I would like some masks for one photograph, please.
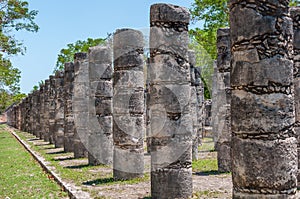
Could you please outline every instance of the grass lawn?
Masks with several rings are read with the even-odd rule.
[[[48,176],[42,169],[39,165],[32,157],[14,137],[5,129],[5,125],[0,125],[0,198],[64,198],[68,198],[67,193],[62,191],[60,186],[58,186],[56,182],[48,178]]]

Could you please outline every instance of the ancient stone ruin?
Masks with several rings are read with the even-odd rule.
[[[151,198],[191,198],[193,193],[192,160],[197,160],[199,156],[198,151],[202,136],[213,127],[219,172],[232,172],[233,186],[233,198],[295,198],[297,183],[300,179],[299,169],[300,127],[299,105],[300,87],[300,7],[288,8],[289,1],[244,1],[230,0],[230,28],[219,29],[217,33],[217,42],[218,56],[215,67],[213,91],[213,101],[204,99],[204,90],[201,78],[201,70],[196,61],[197,53],[188,49],[188,29],[190,14],[186,8],[168,4],[153,4],[150,10],[150,57],[146,57],[144,36],[142,32],[134,29],[120,29],[115,32],[111,43],[90,48],[88,53],[76,53],[73,62],[66,63],[63,71],[58,71],[42,84],[39,89],[30,94],[18,104],[14,104],[8,108],[6,114],[8,124],[22,131],[26,131],[58,148],[64,148],[64,152],[74,152],[74,158],[88,157],[89,165],[112,165],[113,177],[117,180],[130,179],[144,176],[144,152],[151,156]]]
[[[115,179],[129,179],[137,177],[142,177],[144,172],[144,157],[143,140],[145,131],[144,118],[144,85],[143,62],[143,53],[144,41],[143,34],[139,31],[128,29],[120,29],[115,32],[113,40],[114,62],[114,81],[113,85],[114,91],[113,113],[114,119],[113,129],[114,143],[113,174]]]
[[[150,64],[148,73],[150,77],[150,86],[149,90],[150,96],[149,100],[151,133],[151,194],[153,198],[186,198],[191,197],[192,189],[192,170],[191,166],[192,158],[191,154],[192,148],[192,141],[193,127],[191,115],[190,98],[191,94],[190,70],[188,56],[188,26],[190,18],[188,10],[184,8],[165,4],[153,4],[150,10]]]
[[[231,100],[232,160],[233,198],[292,198],[297,189],[297,142],[294,129],[295,119],[293,77],[293,64],[292,57],[293,49],[292,42],[293,36],[292,21],[289,15],[288,1],[265,2],[259,1],[242,1],[230,0],[230,30],[232,59],[231,64],[231,87],[232,91]]]

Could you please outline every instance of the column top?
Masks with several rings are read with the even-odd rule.
[[[153,22],[173,22],[189,24],[190,18],[190,13],[188,9],[184,7],[181,7],[176,5],[159,3],[157,4],[153,4],[150,9],[150,21]]]

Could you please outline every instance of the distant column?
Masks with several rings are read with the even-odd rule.
[[[55,84],[56,78],[54,75],[50,75],[49,78],[49,80],[50,84],[48,93],[49,105],[49,143],[51,144],[55,144],[54,136],[55,126],[55,118],[56,100],[55,101],[56,93],[56,89]]]
[[[217,32],[217,47],[218,51],[217,66],[217,94],[216,99],[218,115],[218,125],[215,133],[217,138],[216,141],[216,147],[218,163],[218,171],[223,172],[231,172],[231,131],[230,106],[231,100],[230,77],[230,61],[231,57],[230,50],[230,30],[227,28],[223,29],[219,29]]]
[[[300,7],[292,7],[290,10],[291,17],[293,21],[293,25],[294,37],[293,41],[294,53],[294,79],[295,99],[295,130],[297,138],[298,144],[298,177],[297,175],[298,183],[298,188],[300,188]]]
[[[90,131],[88,143],[88,147],[89,155],[88,157],[90,165],[97,165],[102,164],[107,165],[111,165],[113,161],[113,140],[112,127],[113,123],[112,110],[112,98],[113,94],[112,75],[112,53],[110,47],[100,46],[89,48],[89,71],[90,91],[89,98],[90,96],[89,111],[89,127]]]
[[[292,41],[293,36],[292,21],[289,15],[289,1],[242,1],[230,0],[229,6],[230,11],[231,63],[231,84],[232,94],[231,98],[232,160],[233,198],[294,198],[297,190],[297,141],[294,130],[295,116],[293,80]]]
[[[44,141],[48,142],[50,141],[49,126],[49,102],[50,104],[49,98],[50,84],[50,80],[48,79],[45,80],[44,93],[44,124],[43,128],[44,127],[43,131],[44,135]]]
[[[74,118],[75,130],[73,139],[74,149],[74,157],[77,158],[88,157],[88,152],[86,148],[87,144],[89,130],[88,127],[88,112],[89,90],[89,85],[88,60],[87,53],[76,53],[74,56],[74,91],[73,95],[72,104]]]
[[[190,110],[192,121],[193,130],[192,137],[193,141],[192,152],[192,160],[196,160],[198,159],[198,155],[199,137],[198,131],[199,127],[197,115],[197,111],[198,105],[196,89],[195,84],[195,76],[194,69],[196,62],[196,55],[194,51],[190,50],[188,52],[188,58],[190,66],[191,86],[191,93],[190,100],[191,112]]]
[[[72,63],[65,63],[64,68],[64,151],[67,152],[73,152],[74,150],[74,145],[73,143],[75,127],[74,126],[74,119],[72,105],[73,92],[74,80],[74,64]]]
[[[189,11],[185,8],[169,4],[155,4],[151,6],[150,15],[151,30],[150,31],[150,64],[148,73],[150,73],[150,102],[151,122],[151,192],[152,198],[190,198],[192,195],[192,159],[191,155],[192,151],[192,119],[190,113],[190,71],[188,59],[188,44],[189,40],[188,31],[188,26],[190,18]]]
[[[144,121],[144,85],[143,62],[143,52],[144,40],[143,35],[140,31],[129,29],[120,29],[115,32],[113,39],[114,63],[114,80],[113,84],[114,90],[113,113],[114,118],[113,129],[114,148],[113,167],[113,175],[115,179],[129,179],[137,177],[142,177],[144,172],[144,158],[143,139],[145,130]]]
[[[40,85],[40,105],[39,110],[40,120],[39,124],[40,122],[39,137],[40,139],[44,139],[45,135],[44,131],[45,121],[44,117],[45,115],[45,105],[44,101],[45,91],[45,84],[41,84],[43,85]]]
[[[35,94],[36,98],[36,111],[35,126],[35,134],[39,139],[40,135],[40,121],[41,117],[40,110],[40,90],[36,90]]]
[[[64,72],[62,71],[56,71],[55,76],[55,91],[56,89],[55,98],[55,121],[54,130],[53,135],[54,133],[54,139],[55,147],[63,147],[64,145],[64,101],[63,97],[64,91]]]
[[[200,67],[196,67],[194,68],[195,78],[195,84],[197,100],[197,106],[198,104],[197,111],[198,127],[198,143],[199,145],[202,143],[201,140],[203,138],[204,126],[204,119],[205,121],[204,112],[204,88],[203,83],[201,79],[201,69]]]

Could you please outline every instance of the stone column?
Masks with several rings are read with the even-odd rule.
[[[63,97],[64,91],[64,72],[62,71],[57,71],[55,74],[55,91],[56,89],[55,98],[55,122],[53,136],[54,134],[54,141],[55,147],[63,147],[64,145],[64,101]]]
[[[41,85],[40,86],[40,103],[39,112],[40,120],[39,124],[40,122],[39,137],[40,139],[44,139],[45,134],[44,131],[45,120],[44,117],[45,113],[44,115],[45,110],[44,112],[45,106],[44,100],[45,90],[45,85],[43,84]]]
[[[197,101],[197,97],[195,83],[195,77],[194,68],[196,64],[196,55],[194,51],[190,50],[188,52],[188,58],[190,66],[190,72],[191,86],[191,90],[190,103],[191,109],[190,113],[192,118],[192,122],[193,130],[192,137],[193,141],[192,152],[192,160],[197,160],[198,158],[198,147],[199,145],[198,140],[199,142],[198,134],[199,124],[198,126],[197,110],[198,106]]]
[[[298,183],[298,188],[300,188],[300,7],[292,7],[290,10],[291,17],[293,21],[293,25],[294,37],[293,41],[294,53],[294,80],[295,100],[295,130],[297,138],[298,144],[298,177],[297,175]]]
[[[192,160],[191,154],[192,150],[192,119],[190,113],[190,71],[188,59],[188,44],[189,40],[188,33],[188,26],[190,18],[189,11],[185,8],[169,4],[155,4],[151,6],[150,15],[150,64],[148,73],[150,73],[150,95],[151,141],[151,190],[152,198],[188,198],[192,196],[192,168],[191,164]]]
[[[56,78],[54,75],[50,75],[49,78],[49,80],[50,84],[48,93],[49,105],[49,143],[51,144],[55,144],[54,136],[55,128],[55,118],[56,100],[55,101],[56,93],[56,89],[55,84]]]
[[[114,154],[113,157],[113,175],[115,179],[129,179],[137,177],[142,177],[144,172],[144,157],[143,140],[145,128],[144,123],[144,89],[143,58],[143,52],[144,40],[143,35],[140,31],[129,29],[120,29],[115,32],[113,39],[114,65],[114,79],[113,86],[114,90],[113,113],[114,118],[113,125]]]
[[[77,158],[88,157],[88,152],[86,148],[88,141],[88,131],[89,133],[88,124],[88,113],[89,91],[89,79],[88,66],[89,68],[87,53],[76,53],[74,56],[74,91],[73,95],[72,104],[74,118],[75,130],[73,139],[74,149],[74,157]]]
[[[31,94],[28,94],[28,100],[27,104],[28,102],[27,108],[28,106],[28,127],[27,132],[33,134],[33,125],[32,127],[33,121],[33,117],[34,113],[33,106],[33,93],[29,93]]]
[[[74,80],[74,64],[72,63],[65,63],[64,68],[64,151],[67,152],[73,152],[74,150],[74,140],[73,142],[75,129],[74,124],[74,119],[72,105],[73,92]]]
[[[219,119],[218,115],[219,113],[217,101],[218,102],[217,96],[218,94],[218,70],[216,62],[216,60],[213,65],[212,85],[211,98],[211,112],[210,125],[212,129],[214,144],[214,148],[216,148],[217,138],[217,130],[219,123]]]
[[[36,119],[38,117],[37,112],[37,91],[33,91],[31,100],[32,108],[31,106],[32,111],[31,118],[31,130],[33,135],[37,136],[36,125],[37,124]]]
[[[40,135],[40,116],[41,118],[40,111],[40,90],[36,90],[35,94],[36,98],[36,111],[35,126],[35,134],[39,139]]]
[[[198,127],[198,144],[201,145],[201,140],[203,136],[204,126],[204,88],[203,83],[201,79],[201,69],[200,67],[196,67],[194,68],[195,78],[195,84],[197,100],[197,106],[198,104],[197,111]]]
[[[218,172],[231,172],[231,131],[230,106],[231,100],[230,77],[230,61],[231,57],[230,50],[230,30],[227,28],[224,29],[219,29],[217,33],[217,47],[218,51],[217,64],[217,94],[216,99],[218,115],[218,125],[215,130],[216,136],[216,147],[218,163]]]
[[[45,80],[44,93],[44,122],[43,127],[44,127],[43,131],[44,137],[44,141],[48,142],[50,141],[49,126],[49,102],[50,104],[49,99],[50,84],[50,80],[48,79]]]
[[[112,110],[112,98],[113,94],[112,75],[112,53],[110,47],[98,46],[89,49],[89,80],[90,84],[89,105],[89,135],[88,148],[89,154],[88,159],[90,165],[97,165],[102,164],[107,165],[111,165],[113,161],[113,140],[112,127],[113,123]]]
[[[30,132],[30,116],[31,112],[30,108],[31,108],[30,106],[30,102],[31,94],[30,94],[26,97],[25,102],[25,132],[31,133]]]
[[[293,78],[292,43],[293,29],[288,7],[289,1],[244,1],[230,0],[230,21],[231,53],[232,57],[231,64],[231,84],[232,94],[231,98],[232,158],[233,198],[295,198],[297,187],[297,142],[294,129],[295,118]]]

